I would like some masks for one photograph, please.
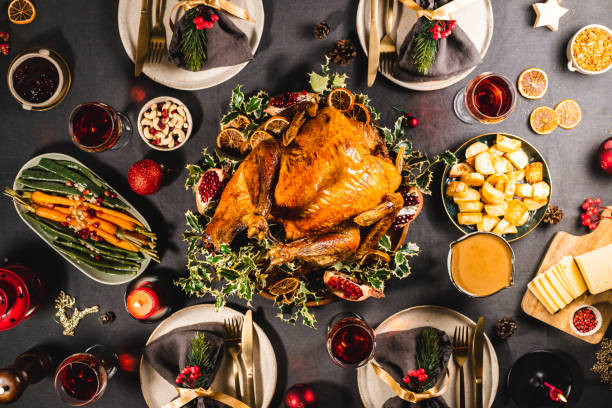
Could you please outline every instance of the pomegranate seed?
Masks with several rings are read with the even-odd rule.
[[[85,189],[82,191],[82,195],[89,195],[90,193],[91,192],[87,189]]]
[[[66,186],[71,187],[75,184],[71,181],[69,180],[68,179],[65,183]]]

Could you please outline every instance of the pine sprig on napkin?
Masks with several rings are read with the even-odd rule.
[[[420,30],[416,35],[414,41],[413,59],[419,73],[426,75],[429,68],[433,63],[436,57],[438,48],[438,40],[434,40],[430,31],[436,24],[438,20],[427,20],[422,25]]]
[[[439,344],[439,335],[435,329],[428,327],[423,330],[423,331],[417,339],[416,363],[419,368],[423,368],[428,376],[428,379],[421,383],[421,390],[427,390],[433,387],[437,381],[439,376],[439,367],[442,356]]]
[[[211,361],[209,341],[204,333],[197,333],[192,340],[190,345],[186,362],[188,366],[198,366],[202,375],[194,384],[194,388],[202,388],[206,386],[208,378],[213,368],[213,362]]]
[[[193,20],[199,16],[203,7],[204,6],[197,6],[186,11],[186,16],[183,21],[183,27],[181,39],[181,49],[185,62],[187,68],[192,71],[198,71],[206,60],[207,38],[206,31],[202,29],[198,29]]]

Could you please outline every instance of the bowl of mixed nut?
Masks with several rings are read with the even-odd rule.
[[[193,123],[191,115],[186,106],[179,100],[175,98],[166,96],[161,96],[148,101],[141,110],[138,116],[138,130],[141,137],[151,148],[161,151],[169,151],[177,149],[183,146],[190,136],[193,128]]]
[[[577,31],[568,43],[566,52],[568,60],[568,69],[571,71],[577,71],[583,74],[590,75],[600,74],[606,72],[612,68],[612,30],[602,25],[596,24],[592,24],[584,27]]]

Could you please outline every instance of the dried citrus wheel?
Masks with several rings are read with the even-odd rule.
[[[14,0],[10,2],[8,10],[8,15],[9,19],[12,23],[21,25],[31,23],[35,19],[36,15],[36,10],[33,4],[30,0]]]
[[[266,121],[262,126],[262,130],[267,132],[273,135],[278,136],[280,135],[289,127],[290,123],[287,119],[281,116],[274,116]]]
[[[528,68],[522,72],[518,78],[518,90],[522,96],[528,99],[539,99],[544,96],[548,85],[548,78],[546,72],[538,68]]]
[[[235,128],[226,128],[219,133],[217,137],[217,147],[224,151],[239,151],[242,144],[245,139],[241,131]]]
[[[272,134],[271,136],[268,132],[261,130],[257,130],[250,136],[249,141],[250,148],[253,149],[262,141],[268,138],[272,138]]]
[[[571,99],[565,99],[558,103],[554,110],[557,112],[558,118],[558,125],[565,129],[572,129],[578,125],[581,122],[582,116],[581,108],[575,100]]]
[[[280,280],[267,288],[268,292],[272,295],[277,296],[283,295],[295,291],[299,285],[299,279],[292,277],[287,277]]]
[[[548,134],[557,128],[558,124],[557,117],[557,113],[551,108],[542,106],[537,108],[531,113],[530,118],[530,126],[536,133],[541,134]]]
[[[365,123],[366,125],[369,124],[370,120],[370,115],[368,109],[362,104],[358,103],[354,103],[351,112],[349,116],[354,119],[361,122]]]
[[[247,116],[240,114],[235,118],[231,120],[231,121],[224,125],[222,123],[221,128],[222,130],[228,128],[235,128],[239,130],[244,130],[247,126],[251,124],[251,121]]]
[[[333,107],[343,112],[347,112],[351,110],[353,105],[354,97],[352,93],[348,90],[344,88],[336,88],[329,93],[327,99],[327,105]]]

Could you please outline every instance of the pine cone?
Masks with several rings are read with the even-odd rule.
[[[326,21],[322,21],[314,26],[313,31],[314,36],[319,39],[322,39],[326,37],[330,32],[331,31],[329,26]]]
[[[516,322],[511,318],[505,317],[497,321],[496,328],[496,333],[499,338],[503,340],[511,336],[515,331],[517,327]]]
[[[551,225],[555,224],[559,224],[562,219],[564,215],[562,210],[557,206],[552,205],[547,208],[543,220],[543,222]]]
[[[350,40],[338,40],[334,45],[333,49],[329,52],[328,56],[336,63],[344,66],[350,63],[354,58],[357,54],[357,49]]]

